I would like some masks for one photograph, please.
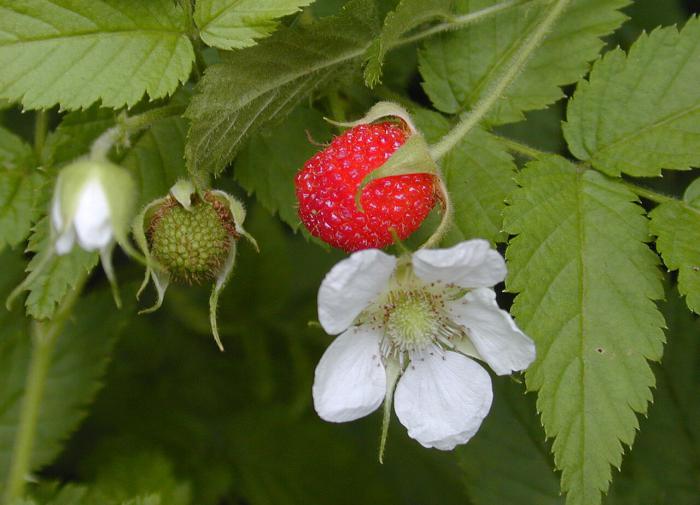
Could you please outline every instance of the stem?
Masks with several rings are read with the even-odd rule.
[[[453,17],[448,21],[435,25],[417,33],[400,39],[393,47],[396,47],[412,43],[442,32],[462,28],[479,21],[481,21],[491,16],[534,1],[535,0],[508,0],[489,7],[462,15]]]
[[[431,154],[435,160],[440,159],[456,145],[460,142],[465,135],[484,118],[506,89],[511,85],[522,70],[535,50],[540,45],[555,22],[571,0],[556,0],[554,6],[547,10],[545,15],[536,28],[519,48],[502,74],[493,84],[486,94],[464,118],[439,142],[431,148]]]
[[[621,183],[638,196],[647,200],[660,204],[677,201],[674,197],[657,192],[648,188],[643,187],[628,181],[622,180],[621,179]]]
[[[34,137],[34,150],[38,159],[41,159],[42,153],[46,138],[48,127],[48,114],[46,110],[40,110],[35,114]]]
[[[15,439],[4,499],[4,505],[10,505],[23,496],[27,476],[31,470],[31,460],[46,380],[56,342],[81,293],[88,276],[86,272],[78,283],[75,289],[64,299],[55,316],[51,321],[45,323],[34,321],[31,328],[33,347],[26,382],[26,390],[21,408],[17,434]]]
[[[122,119],[114,126],[108,129],[95,140],[92,145],[90,151],[90,157],[98,159],[105,158],[114,145],[124,136],[149,126],[156,121],[170,117],[182,114],[186,108],[186,104],[173,104],[149,110],[141,114]]]
[[[497,136],[499,141],[509,150],[517,153],[531,159],[537,159],[547,155],[552,154],[532,147],[528,145],[511,139],[506,137],[501,136]]]

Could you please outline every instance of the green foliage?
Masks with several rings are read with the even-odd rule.
[[[700,77],[700,19],[692,18],[680,32],[674,27],[658,29],[648,35],[644,34],[632,45],[628,56],[619,48],[611,51],[595,64],[588,81],[582,81],[568,107],[565,134],[571,152],[578,158],[589,162],[596,168],[615,177],[622,172],[635,176],[659,176],[662,168],[684,170],[700,164],[700,91],[696,85]]]
[[[401,36],[412,29],[426,22],[434,19],[447,18],[452,14],[452,8],[453,0],[401,0],[394,11],[386,15],[381,33],[368,49],[365,58],[364,78],[367,85],[372,88],[381,82],[384,61],[387,51],[398,42]]]
[[[58,125],[47,137],[42,154],[42,163],[47,166],[54,167],[59,167],[85,155],[89,150],[92,143],[106,130],[114,125],[116,117],[115,111],[94,106],[86,110],[73,112],[66,114]]]
[[[299,107],[284,122],[279,125],[261,132],[253,136],[237,158],[234,173],[237,180],[249,194],[254,194],[260,203],[270,212],[279,214],[279,218],[295,230],[299,228],[300,222],[296,209],[297,202],[294,187],[294,176],[303,165],[320,147],[312,142],[325,142],[329,140],[330,134],[329,126],[317,111],[304,107]]]
[[[439,35],[428,42],[420,53],[420,67],[424,88],[436,108],[446,113],[455,114],[468,110],[483,98],[488,82],[503,72],[512,54],[530,34],[550,5],[546,3],[527,1],[514,3],[512,8],[455,32]],[[490,122],[498,124],[518,121],[523,118],[522,112],[543,108],[564,96],[559,86],[574,82],[584,75],[588,69],[588,62],[596,58],[603,44],[600,38],[616,29],[626,17],[617,10],[627,4],[629,0],[574,0],[563,16],[531,58],[516,81],[503,95],[487,117]],[[459,0],[458,12],[470,13],[499,4],[496,0]]]
[[[678,287],[681,293],[686,296],[688,307],[696,313],[700,313],[700,246],[700,209],[682,201],[674,201],[661,204],[651,212],[651,231],[657,238],[656,245],[663,258],[665,264],[671,270],[678,270]]]
[[[52,317],[58,305],[71,290],[75,288],[78,281],[83,275],[93,269],[97,263],[98,253],[84,251],[78,247],[74,247],[70,253],[60,256],[55,255],[53,242],[50,235],[49,217],[47,217],[38,222],[33,233],[29,239],[28,251],[36,253],[27,266],[27,273],[32,273],[38,269],[38,275],[25,287],[29,292],[25,302],[26,314],[36,319],[47,319]]]
[[[277,27],[277,18],[291,14],[312,3],[315,0],[200,0],[195,4],[194,18],[200,31],[200,36],[206,44],[227,50],[244,48],[255,44],[257,39],[270,35]]]
[[[58,104],[64,109],[86,108],[100,99],[105,107],[133,106],[147,93],[152,100],[172,94],[179,83],[187,80],[194,57],[192,45],[185,34],[186,20],[182,9],[169,0],[152,0],[142,3],[125,0],[94,0],[88,3],[69,0],[0,0],[0,66],[4,70],[0,76],[0,97],[19,102],[27,109],[47,108]]]
[[[512,310],[519,324],[536,342],[538,357],[526,374],[528,388],[538,391],[538,406],[547,437],[554,437],[553,450],[557,467],[562,470],[562,489],[568,492],[567,504],[598,504],[611,479],[610,465],[620,467],[624,445],[632,446],[638,424],[636,413],[646,413],[654,378],[647,360],[659,360],[662,353],[664,320],[653,301],[663,297],[656,256],[648,249],[649,232],[642,208],[635,204],[635,196],[624,187],[593,171],[580,169],[562,158],[552,156],[527,165],[517,179],[521,188],[513,194],[505,219],[506,232],[516,235],[506,253],[511,267],[506,287],[517,294]]]
[[[78,312],[60,333],[47,374],[37,433],[31,460],[31,468],[36,471],[53,460],[60,450],[67,436],[73,432],[86,414],[86,407],[95,395],[116,337],[126,322],[123,314],[113,310],[113,302],[108,292],[104,291],[88,297],[83,303],[92,310]],[[29,337],[30,325],[17,311],[11,314],[3,312],[0,339],[0,398],[4,399],[0,407],[0,425],[4,427],[0,432],[0,475],[7,475],[14,439],[17,431],[21,404],[24,397],[25,383],[33,340]]]
[[[377,33],[376,10],[371,0],[351,0],[338,16],[321,20],[308,27],[297,26],[280,30],[253,48],[224,55],[220,64],[209,67],[198,87],[200,93],[193,98],[186,115],[192,122],[187,141],[186,153],[189,169],[196,173],[202,172],[221,173],[232,160],[246,138],[258,129],[288,113],[302,100],[323,84],[328,82],[343,64],[360,57],[367,47],[367,38]]]
[[[38,205],[40,198],[43,176],[35,170],[34,156],[30,146],[25,143],[17,136],[8,130],[0,127],[0,251],[6,246],[14,247],[21,243],[29,234],[33,223],[38,216],[40,210]]]

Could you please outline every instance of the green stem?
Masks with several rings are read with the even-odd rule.
[[[537,159],[547,155],[552,154],[532,147],[526,144],[501,136],[497,136],[500,142],[510,151],[514,152],[531,159]]]
[[[435,25],[417,33],[400,39],[393,47],[396,47],[412,43],[442,32],[462,28],[483,20],[494,15],[534,1],[535,0],[508,0],[479,10],[455,17],[442,23]]]
[[[622,180],[621,183],[638,196],[647,200],[660,204],[677,201],[674,197],[657,192],[648,188],[643,187],[628,181]]]
[[[465,135],[482,120],[501,97],[504,91],[512,84],[523,69],[536,49],[540,45],[555,22],[563,12],[571,0],[556,0],[553,6],[546,10],[546,14],[535,29],[518,49],[507,66],[498,79],[494,81],[484,96],[475,106],[450,132],[431,148],[431,154],[436,161],[441,158],[458,144]]]
[[[46,110],[40,110],[36,112],[34,130],[34,149],[37,159],[41,160],[42,153],[44,146],[48,129],[48,114]]]
[[[125,136],[147,127],[159,120],[182,114],[186,108],[186,104],[172,104],[161,107],[152,109],[141,114],[129,117],[125,117],[119,120],[116,125],[103,132],[93,143],[90,150],[90,158],[97,159],[105,158],[114,145],[121,140]]]
[[[76,287],[64,300],[52,320],[48,322],[33,321],[31,330],[33,345],[26,383],[25,393],[21,409],[20,415],[4,497],[4,505],[11,505],[23,496],[28,474],[31,470],[31,462],[32,456],[46,380],[56,342],[81,293],[87,278],[87,272],[79,281]]]

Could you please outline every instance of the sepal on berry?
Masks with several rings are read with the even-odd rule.
[[[224,350],[219,336],[216,315],[219,295],[233,272],[236,257],[237,239],[244,235],[258,251],[257,241],[242,227],[246,212],[243,205],[231,195],[219,190],[208,190],[198,194],[192,182],[180,180],[171,189],[169,195],[149,203],[134,220],[132,230],[136,242],[146,258],[146,269],[143,282],[137,294],[137,299],[152,279],[157,292],[156,304],[140,312],[151,313],[161,307],[168,285],[174,281],[198,282],[206,278],[214,279],[210,302],[210,322],[214,338],[220,350]],[[197,227],[190,230],[182,230],[188,227]]]
[[[412,134],[417,133],[418,131],[410,116],[409,112],[401,106],[393,102],[385,101],[381,101],[372,106],[363,117],[357,120],[349,122],[340,122],[332,120],[328,118],[323,118],[328,122],[336,126],[347,127],[352,127],[364,124],[372,123],[381,119],[390,118],[398,118],[402,120],[409,129]]]

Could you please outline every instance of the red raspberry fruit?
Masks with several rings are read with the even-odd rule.
[[[295,182],[300,218],[311,234],[338,248],[348,252],[371,248],[382,248],[394,243],[391,228],[403,240],[417,229],[436,203],[436,180],[432,174],[414,174],[393,176],[377,179],[369,183],[363,190],[360,200],[364,213],[357,208],[355,198],[359,185],[368,173],[378,168],[406,141],[407,133],[400,125],[391,122],[357,125],[336,137],[327,148],[313,156],[296,175]]]

